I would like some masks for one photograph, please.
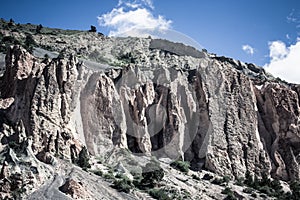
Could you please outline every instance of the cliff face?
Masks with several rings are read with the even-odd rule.
[[[58,158],[75,162],[82,147],[86,146],[91,155],[98,157],[108,157],[117,149],[128,149],[135,157],[152,155],[158,158],[183,159],[190,162],[193,170],[205,169],[221,175],[227,175],[233,178],[245,177],[246,170],[258,176],[265,174],[287,181],[300,178],[299,169],[300,132],[299,113],[300,86],[277,82],[261,68],[222,57],[214,57],[200,51],[197,58],[190,56],[188,47],[180,54],[180,47],[174,53],[162,44],[154,46],[150,39],[128,39],[103,39],[98,45],[102,48],[111,48],[103,53],[105,59],[111,59],[115,64],[98,64],[84,59],[80,60],[68,53],[52,59],[42,59],[34,56],[21,47],[17,46],[11,47],[6,55],[6,69],[1,79],[1,96],[0,103],[1,127],[0,131],[1,143],[0,147],[3,166],[1,172],[1,177],[9,180],[16,176],[20,176],[18,186],[30,179],[33,183],[32,188],[36,188],[49,179],[48,175],[51,171],[47,165],[55,166]],[[2,193],[9,192],[13,186],[10,182],[2,181]],[[156,46],[164,46],[163,51]],[[16,170],[15,165],[23,166]],[[24,165],[24,154],[27,160]]]
[[[299,127],[299,85],[288,88],[278,84],[273,83],[269,83],[260,91],[256,91],[258,112],[259,132],[263,139],[266,152],[268,152],[272,161],[272,169],[271,174],[274,176],[284,180],[295,179],[299,179]]]

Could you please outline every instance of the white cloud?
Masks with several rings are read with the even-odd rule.
[[[108,27],[110,30],[109,35],[112,36],[123,34],[133,29],[140,30],[150,29],[151,30],[165,30],[171,28],[172,21],[164,18],[163,16],[159,15],[157,17],[152,14],[151,9],[155,9],[153,5],[152,0],[134,0],[128,1],[120,0],[117,7],[110,12],[102,15],[98,17],[99,25],[101,26]],[[134,35],[132,31],[130,36],[143,36],[145,35],[139,31],[134,31]]]
[[[293,9],[290,14],[286,17],[288,23],[294,24],[296,28],[297,29],[300,29],[300,11],[298,8],[297,10]],[[300,31],[298,30],[298,33],[296,34],[300,35]]]
[[[243,45],[242,48],[242,50],[246,52],[248,54],[253,55],[254,53],[254,48],[249,45]]]
[[[148,6],[153,9],[154,9],[154,6],[152,0],[142,0],[142,2],[143,2]]]
[[[284,59],[288,54],[289,52],[288,46],[287,48],[286,45],[284,42],[280,41],[271,41],[273,42],[269,42],[269,49],[270,51],[269,56],[272,62],[273,61],[280,60]]]
[[[287,22],[292,23],[296,23],[298,21],[296,16],[295,15],[295,9],[293,9],[291,13],[287,16]]]
[[[282,79],[292,83],[296,83],[300,84],[300,61],[299,57],[300,53],[300,38],[298,38],[296,44],[291,45],[287,47],[286,44],[281,41],[277,41],[269,42],[269,48],[270,52],[269,55],[270,59],[270,63],[264,66],[266,70],[276,77],[280,77]]]
[[[154,6],[152,0],[130,0],[132,1],[128,0],[119,0],[118,5],[118,7],[122,6],[126,6],[130,8],[144,7],[148,7],[152,9],[154,9]]]

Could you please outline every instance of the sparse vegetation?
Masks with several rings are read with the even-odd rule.
[[[77,159],[76,164],[80,167],[85,170],[88,170],[86,169],[91,167],[91,165],[89,163],[89,156],[88,151],[86,147],[83,147],[80,152],[79,154],[78,161]]]
[[[21,45],[28,51],[32,53],[33,51],[33,47],[37,46],[37,44],[34,39],[32,35],[31,34],[27,34],[25,39],[24,43],[21,41],[17,39],[13,36],[3,36],[3,34],[0,34],[1,43],[0,44],[0,52],[2,52],[6,53],[7,49],[8,46],[17,45]]]
[[[40,34],[43,27],[40,23],[36,28],[36,33],[39,34]]]
[[[236,185],[242,186],[246,185],[244,183],[245,179],[242,177],[238,178],[237,178],[235,182]]]
[[[279,181],[274,179],[274,180],[269,179],[266,174],[262,174],[262,178],[260,179],[256,176],[253,178],[250,173],[248,170],[245,175],[245,177],[244,184],[250,188],[244,190],[245,193],[250,193],[251,189],[251,188],[257,190],[262,193],[271,197],[274,197],[280,199],[284,196],[288,195],[289,194],[285,194]],[[253,190],[251,193],[253,194]]]
[[[100,170],[94,170],[96,171],[92,171],[95,175],[99,176],[103,176],[103,172]]]
[[[178,160],[173,162],[169,165],[172,167],[175,169],[176,169],[182,172],[186,173],[188,172],[190,167],[190,163],[185,161]]]
[[[15,45],[19,45],[22,43],[14,37],[12,36],[2,36],[4,35],[0,33],[0,38],[1,42],[0,47],[0,52],[6,53],[7,49],[8,46]]]
[[[37,44],[34,39],[32,35],[30,34],[29,33],[26,37],[24,44],[24,48],[31,53],[33,52],[33,47],[37,46]]]
[[[207,173],[201,178],[204,180],[210,180],[214,178],[213,176]]]
[[[237,199],[234,194],[234,193],[231,188],[227,187],[222,191],[222,194],[224,194],[228,196],[224,199],[227,200],[236,200]]]
[[[97,32],[97,30],[95,26],[91,25],[91,27],[89,31],[90,32]]]
[[[158,161],[153,159],[143,167],[140,166],[142,159],[130,158],[130,153],[124,150],[124,156],[118,154],[116,157],[126,157],[127,163],[117,170],[123,171],[123,167],[131,173],[135,178],[132,180],[122,174],[118,174],[110,168],[108,172],[99,169],[90,172],[101,177],[109,182],[111,186],[119,191],[127,193],[134,189],[139,189],[143,192],[148,192],[153,198],[160,199],[185,199],[189,196],[188,192],[178,188],[187,180],[186,185],[191,185],[194,183],[205,187],[198,189],[210,193],[212,189],[208,189],[210,182],[214,184],[220,185],[225,189],[221,192],[227,196],[226,199],[235,199],[239,196],[232,188],[228,187],[229,177],[217,177],[213,173],[209,172],[203,176],[202,181],[204,184],[199,183],[201,175],[194,173],[190,176],[184,175],[179,172],[188,173],[190,168],[190,163],[182,160],[177,160],[169,165],[175,169],[171,170],[176,176],[168,175],[163,182],[165,172]],[[10,22],[5,22],[9,31],[0,32],[0,52],[6,52],[7,46],[14,45],[21,45],[31,52],[38,45],[36,41],[43,43],[42,48],[52,51],[59,52],[62,47],[68,50],[65,55],[73,51],[78,53],[81,57],[80,62],[76,65],[80,74],[82,59],[88,67],[87,61],[93,60],[97,62],[106,63],[112,62],[114,66],[126,66],[136,63],[140,63],[142,59],[137,51],[127,52],[121,51],[123,45],[128,45],[125,42],[115,49],[119,56],[118,58],[115,54],[110,55],[105,45],[102,47],[96,47],[89,43],[87,39],[97,38],[100,44],[101,38],[96,34],[89,33],[86,31],[81,35],[79,34],[74,37],[64,36],[78,33],[78,31],[68,31],[52,29],[38,25],[38,26],[29,24],[25,25],[16,25],[12,19]],[[291,192],[284,193],[280,181],[270,179],[264,174],[261,178],[253,175],[248,170],[244,177],[237,179],[235,183],[244,187],[243,191],[248,198],[250,195],[254,198],[258,197],[296,200],[300,199],[300,182],[296,181],[290,183]],[[89,155],[88,150],[84,147],[76,158],[76,154],[72,161],[85,170],[91,167],[89,163]],[[18,152],[23,152],[27,143],[17,143],[12,140],[8,140],[7,146],[16,152],[18,157]],[[115,157],[108,155],[104,155],[110,159],[100,159],[96,160],[97,163],[109,166],[106,161],[110,163]],[[112,75],[109,75],[116,83],[119,78],[118,75],[122,75],[121,70],[114,70]],[[52,52],[44,55],[45,59],[56,56],[56,52]],[[23,191],[16,187],[14,197],[19,198],[19,193]],[[49,71],[39,71],[38,74],[43,78]],[[35,174],[41,169],[36,167],[30,171]],[[57,156],[65,156],[62,151],[57,150]],[[54,153],[52,146],[48,143],[50,153]],[[90,32],[97,32],[96,27],[92,26]],[[158,59],[154,50],[153,59]],[[78,46],[76,43],[76,38],[81,42]],[[172,184],[176,185],[176,189],[172,188]],[[279,79],[275,80],[279,82],[285,82]],[[28,169],[33,163],[28,163]],[[4,171],[4,164],[8,161],[4,160],[3,169]],[[40,57],[35,61],[40,62]],[[103,73],[108,73],[106,68]],[[208,52],[204,48],[202,52]],[[18,163],[23,159],[19,158]],[[53,42],[49,40],[53,37]],[[213,188],[219,188],[214,185]],[[71,43],[74,39],[75,43]],[[42,33],[44,35],[37,35]],[[38,51],[44,53],[45,51]],[[176,58],[178,56],[171,56]],[[128,167],[130,165],[135,167]]]
[[[121,192],[129,193],[132,188],[134,188],[134,186],[131,180],[127,177],[123,175],[119,175],[119,176],[114,177],[117,178],[113,183],[113,188],[114,188]]]
[[[213,184],[220,185],[228,185],[228,183],[230,180],[231,179],[227,176],[222,177],[224,178],[215,178],[212,182]]]
[[[156,186],[158,182],[159,182],[163,179],[164,175],[164,171],[160,166],[159,162],[156,160],[152,159],[149,163],[147,163],[145,167],[142,170],[142,177],[143,177],[140,183],[140,186],[142,189],[147,188],[152,188]]]
[[[257,198],[257,194],[256,193],[252,193],[251,196],[252,197]]]
[[[298,181],[294,181],[290,183],[290,185],[291,193],[287,194],[287,195],[290,199],[295,200],[297,199],[298,200],[300,199],[300,182]]]
[[[19,143],[15,141],[9,141],[8,146],[12,149],[13,149],[17,156],[21,156],[23,154],[27,154],[26,147],[28,146],[28,142],[26,140],[24,141],[23,141]]]
[[[95,50],[88,55],[89,57],[89,59],[96,61],[103,61],[101,59],[101,55],[99,51]],[[81,50],[78,52],[80,56],[80,51],[83,51]]]
[[[114,177],[113,173],[109,172],[108,173],[104,173],[103,176],[104,179],[109,180],[115,180],[115,175]]]
[[[249,185],[247,186],[252,186],[253,184],[253,180],[254,182],[252,175],[251,177],[250,171],[247,170],[245,176],[244,184]]]
[[[15,24],[14,20],[11,18],[8,23],[8,26],[11,27]]]
[[[154,198],[160,200],[173,200],[171,199],[173,198],[169,197],[168,192],[163,189],[151,189],[150,191],[149,189],[149,194]]]
[[[198,178],[200,177],[194,174],[192,174],[192,178],[199,181],[202,179]]]
[[[253,188],[249,188],[247,187],[243,189],[243,192],[246,193],[252,194],[255,190]]]
[[[135,59],[132,54],[131,52],[127,53],[126,53],[120,56],[119,57],[118,59],[122,61],[126,64],[133,63],[134,64],[135,63]]]
[[[172,199],[179,200],[190,199],[191,197],[190,193],[183,189],[179,190],[171,188],[167,189],[168,188],[158,188],[160,189],[155,188],[155,189],[148,190],[148,193],[154,198],[160,200],[174,200]]]

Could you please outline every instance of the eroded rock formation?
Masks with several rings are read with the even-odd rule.
[[[59,158],[75,162],[82,147],[86,146],[91,155],[96,157],[110,154],[117,148],[127,149],[135,155],[151,155],[176,159],[180,157],[191,162],[193,170],[207,169],[218,174],[227,175],[233,178],[244,177],[247,171],[257,175],[268,174],[275,178],[286,180],[299,179],[299,158],[300,136],[299,112],[300,86],[277,82],[254,65],[246,64],[225,58],[221,59],[201,53],[202,57],[194,58],[184,54],[180,56],[160,49],[150,49],[150,39],[133,39],[127,44],[132,45],[138,40],[146,50],[130,46],[132,54],[122,54],[121,61],[124,65],[116,67],[107,64],[101,69],[72,55],[61,55],[53,59],[42,59],[35,57],[19,46],[11,47],[6,55],[6,70],[1,78],[0,99],[1,130],[0,128],[2,162],[1,177],[1,195],[16,190],[9,182],[13,176],[19,176],[17,186],[22,185],[24,181],[33,181],[33,189],[47,180],[47,174],[51,171],[46,165],[55,166]],[[110,39],[108,43],[123,44],[124,40]],[[18,164],[27,167],[17,170],[14,166]],[[118,51],[128,52],[127,46]],[[26,164],[21,162],[26,154]],[[74,182],[76,188],[81,186]],[[31,172],[26,176],[25,171]]]

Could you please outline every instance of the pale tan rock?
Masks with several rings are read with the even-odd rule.
[[[56,190],[76,167],[70,164],[66,169],[57,169],[62,160],[75,163],[83,146],[86,146],[90,154],[103,160],[112,166],[121,163],[129,174],[127,156],[120,155],[119,151],[131,155],[133,160],[139,160],[135,167],[139,168],[148,156],[172,160],[180,158],[190,161],[193,169],[198,170],[205,168],[217,174],[234,178],[244,177],[247,170],[258,176],[265,174],[287,181],[300,178],[299,163],[300,126],[299,113],[300,86],[279,82],[255,65],[242,63],[229,58],[212,56],[204,52],[201,57],[193,58],[179,50],[169,52],[170,48],[150,48],[151,38],[106,38],[96,34],[80,33],[72,35],[58,34],[56,41],[47,34],[38,34],[33,36],[40,45],[48,45],[59,52],[64,51],[58,58],[40,59],[33,56],[20,46],[11,47],[6,56],[6,69],[0,80],[1,143],[0,147],[1,155],[5,155],[9,161],[3,169],[3,176],[15,178],[20,186],[22,180],[30,181],[28,194],[39,188],[33,196],[39,196],[40,192],[49,196],[43,185],[60,198],[65,196]],[[188,177],[170,170],[168,165],[163,167],[169,172],[165,181],[178,190],[185,188],[197,198],[223,198],[220,186],[197,193],[202,186],[210,187],[209,183],[199,183],[192,187],[195,182],[189,183]],[[88,177],[87,186],[80,185],[77,179],[68,182],[65,190],[75,198],[86,198],[80,196],[83,190],[92,188],[108,199],[122,199],[124,196],[107,186],[101,191],[91,185],[98,182],[77,168],[79,177]],[[7,189],[10,185],[6,182],[1,182],[1,186]],[[73,54],[79,54],[83,57],[79,59]],[[108,190],[111,196],[105,195]],[[11,192],[7,190],[2,195]],[[220,193],[216,195],[214,189]]]
[[[10,107],[13,103],[14,102],[14,98],[12,97],[4,99],[0,99],[0,109],[6,109]]]
[[[91,199],[89,194],[87,193],[85,188],[79,183],[72,179],[68,179],[59,189],[64,193],[70,196],[74,199]]]

